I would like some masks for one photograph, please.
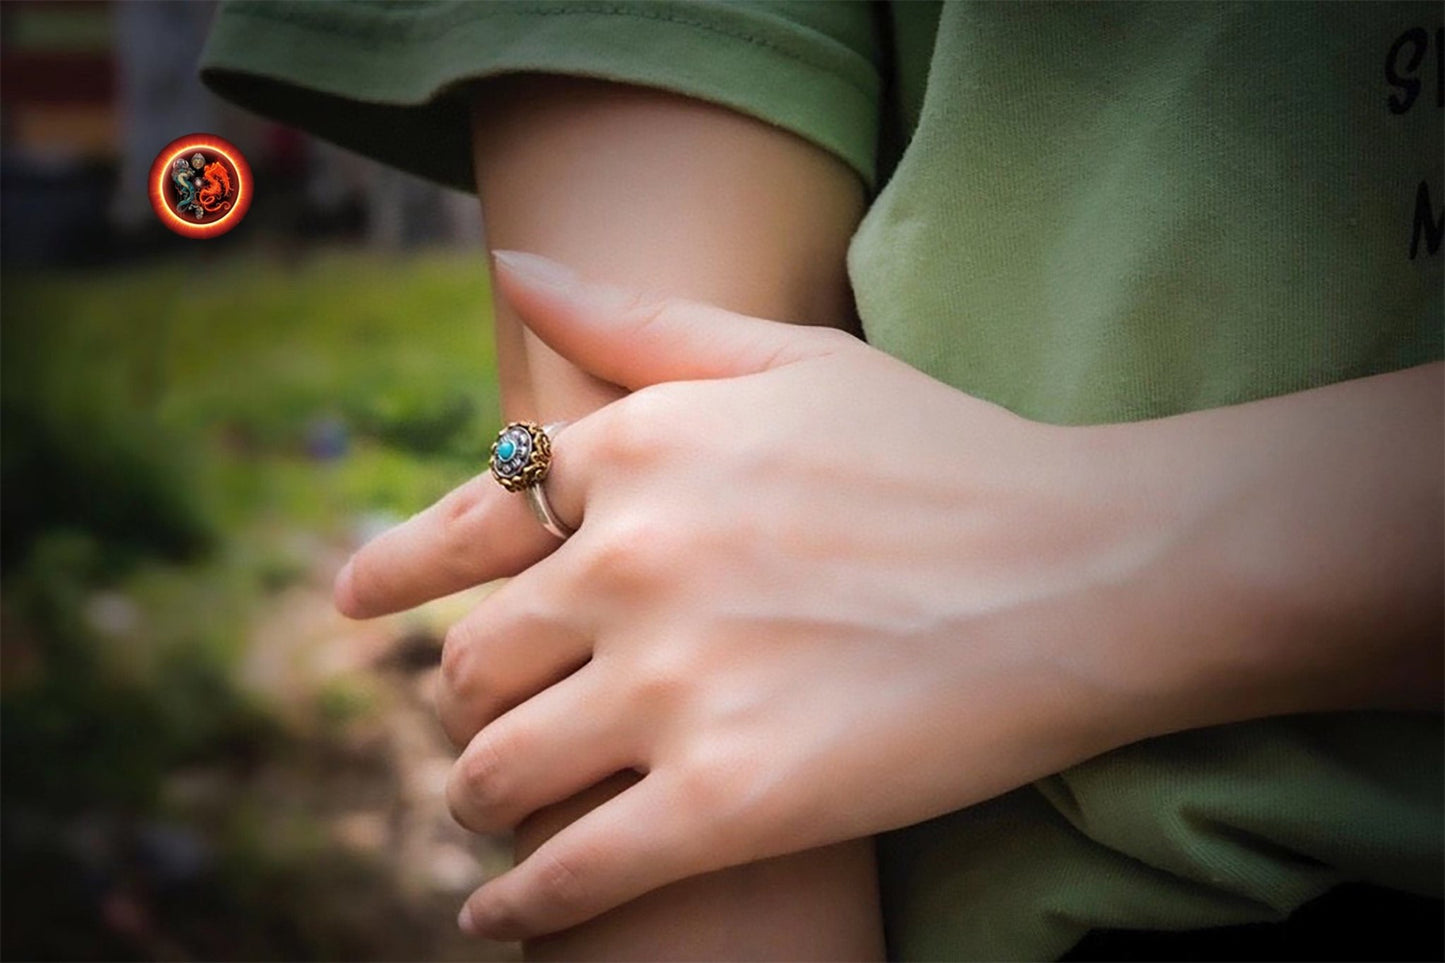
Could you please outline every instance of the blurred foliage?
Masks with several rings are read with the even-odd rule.
[[[1,300],[0,392],[7,438],[6,494],[39,476],[60,489],[38,505],[51,513],[74,511],[72,491],[115,505],[113,515],[135,518],[117,493],[189,526],[156,545],[184,553],[204,542],[194,492],[173,490],[187,460],[208,462],[192,469],[204,473],[232,461],[302,453],[316,447],[318,429],[339,430],[350,448],[374,447],[418,459],[377,458],[359,473],[388,472],[388,480],[372,487],[373,508],[413,511],[416,501],[393,505],[393,497],[438,489],[439,473],[471,468],[482,458],[498,416],[484,263],[474,255],[433,255],[402,262],[339,253],[296,264],[237,259],[219,264],[189,262],[115,274],[7,277]],[[219,498],[216,521],[234,520],[270,497],[288,497],[240,474],[198,494]],[[17,501],[16,518],[5,517],[7,546],[12,554],[32,537]],[[110,477],[89,479],[95,471],[111,471]]]
[[[184,463],[183,451],[172,445],[145,419],[109,406],[88,412],[46,407],[40,398],[21,396],[0,401],[0,486],[5,494],[0,506],[0,565],[8,570],[15,559],[26,556],[38,538],[55,529],[74,529],[95,535],[94,549],[107,551],[106,569],[115,570],[138,556],[151,555],[181,560],[198,555],[212,545],[216,534],[187,481],[193,474]]]
[[[70,815],[102,802],[140,811],[154,804],[157,785],[168,768],[221,752],[231,759],[260,746],[270,733],[268,721],[231,685],[228,653],[211,638],[172,639],[155,646],[156,661],[141,684],[112,664],[85,618],[88,592],[100,573],[98,543],[82,533],[62,532],[42,538],[21,577],[6,584],[7,613],[28,637],[38,663],[27,678],[7,687],[0,709],[0,744],[5,762],[3,797],[7,805],[25,802],[44,809],[50,817]]]
[[[306,577],[311,563],[292,543],[300,531],[341,546],[355,540],[368,517],[406,516],[476,471],[498,418],[484,261],[474,254],[430,254],[402,260],[338,252],[301,261],[190,258],[119,272],[7,274],[0,296],[0,537],[4,663],[0,732],[5,958],[138,958],[192,954],[212,958],[356,958],[397,951],[400,944],[378,945],[358,920],[315,906],[315,893],[364,889],[365,868],[352,857],[318,856],[315,843],[283,847],[243,796],[229,799],[202,844],[168,822],[163,787],[190,768],[220,766],[240,780],[265,757],[302,750],[293,733],[235,680],[250,618],[259,601]],[[339,685],[319,695],[322,723],[338,724],[370,709],[367,692]],[[418,939],[419,920],[395,920],[396,938]]]

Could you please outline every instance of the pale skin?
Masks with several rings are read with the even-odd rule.
[[[449,635],[440,713],[449,732],[467,741],[447,792],[457,818],[476,830],[499,831],[624,769],[646,775],[558,832],[467,900],[462,925],[494,939],[529,938],[566,929],[670,883],[729,866],[805,850],[804,879],[818,850],[963,807],[1129,742],[1182,729],[1295,712],[1369,707],[1440,710],[1445,466],[1440,363],[1231,407],[1124,425],[1064,428],[1029,421],[935,381],[847,335],[702,303],[708,297],[646,269],[596,270],[569,250],[488,235],[493,246],[529,246],[575,262],[568,267],[527,254],[498,254],[495,283],[510,315],[576,369],[618,389],[559,433],[547,495],[577,534],[563,544],[540,530],[524,502],[482,475],[361,550],[337,578],[337,606],[355,618],[395,611],[491,579],[512,575]],[[514,410],[551,417],[535,395]],[[833,906],[857,896],[854,876]]]
[[[489,244],[541,251],[600,274],[795,323],[851,327],[856,324],[844,264],[846,244],[864,208],[862,185],[844,163],[797,137],[726,109],[655,91],[578,79],[531,75],[491,80],[479,89],[474,127],[475,161]],[[582,926],[525,945],[530,959],[879,959],[883,951],[872,847],[865,839],[731,869],[663,888]],[[504,298],[494,302],[504,412],[509,418],[576,419],[625,393],[571,364],[528,332]],[[483,699],[474,686],[492,687],[485,673],[505,671],[494,663],[480,673],[466,632],[452,632],[444,656],[450,679],[459,665],[472,664],[457,686],[441,686],[441,719],[460,749],[505,705]],[[621,774],[527,819],[516,828],[518,858],[637,777]]]

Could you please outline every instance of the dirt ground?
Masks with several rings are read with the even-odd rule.
[[[376,958],[451,960],[518,960],[516,946],[463,938],[454,922],[461,903],[476,886],[510,866],[510,839],[478,837],[452,822],[443,792],[455,753],[437,725],[433,697],[444,630],[486,594],[486,588],[460,594],[403,614],[358,623],[342,617],[332,606],[331,581],[347,555],[342,547],[314,546],[307,576],[275,596],[254,625],[241,674],[243,684],[266,699],[296,731],[309,733],[303,752],[267,763],[249,784],[248,793],[265,812],[264,821],[281,828],[295,821],[323,829],[324,838],[311,844],[352,853],[375,874],[363,925],[395,932],[397,938],[377,936]],[[396,927],[385,924],[386,914],[397,914]]]

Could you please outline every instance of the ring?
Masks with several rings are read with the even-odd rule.
[[[543,528],[559,539],[565,539],[575,532],[557,516],[548,501],[542,484],[550,469],[552,459],[551,434],[563,427],[561,421],[544,427],[532,422],[513,422],[503,428],[491,448],[490,467],[494,478],[509,492],[526,492],[529,504]]]

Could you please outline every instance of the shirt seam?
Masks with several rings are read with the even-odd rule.
[[[703,21],[679,16],[669,13],[652,13],[603,5],[577,4],[564,7],[532,7],[524,10],[500,9],[488,4],[488,17],[502,15],[516,17],[559,16],[578,14],[614,16],[676,24],[720,35],[756,46],[835,78],[875,104],[879,95],[844,73],[797,52],[789,50],[761,37]],[[344,22],[324,24],[325,31],[345,33],[353,38],[379,42],[386,45],[418,39],[429,39],[445,31],[451,25],[444,22],[422,34],[413,23],[402,33],[375,33]],[[274,14],[278,8],[237,6],[224,10],[226,16],[241,16],[278,23],[313,32],[324,26],[306,17]],[[473,16],[459,18],[471,21]]]

